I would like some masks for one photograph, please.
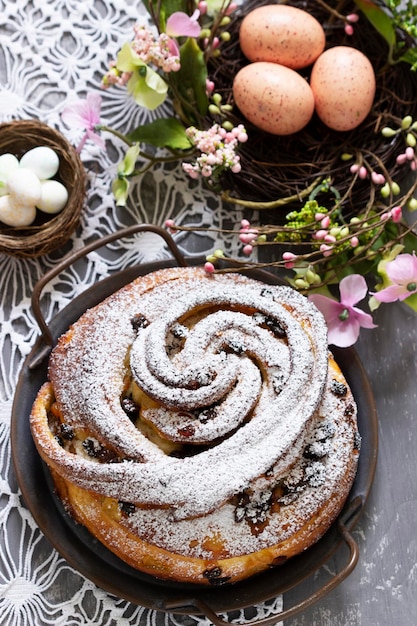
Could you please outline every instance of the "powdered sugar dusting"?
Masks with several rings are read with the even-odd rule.
[[[272,468],[274,477],[286,475],[305,446],[327,378],[327,345],[326,328],[321,315],[308,300],[290,288],[270,286],[233,274],[207,276],[202,270],[180,268],[160,271],[138,280],[86,313],[60,341],[51,358],[50,376],[65,421],[73,427],[86,429],[102,444],[110,446],[124,462],[100,463],[74,455],[53,442],[45,452],[65,476],[80,486],[123,501],[167,507],[161,515],[182,519],[203,515],[218,509],[230,498],[245,489]],[[132,383],[142,389],[155,404],[144,412],[145,421],[169,439],[190,443],[213,441],[215,445],[206,446],[199,454],[178,458],[169,455],[130,420],[121,406],[121,396]],[[146,322],[138,330],[131,323],[136,315]]]

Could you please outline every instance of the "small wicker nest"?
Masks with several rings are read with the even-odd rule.
[[[403,176],[395,158],[401,150],[402,136],[398,135],[391,139],[384,139],[380,133],[384,126],[399,126],[402,118],[409,114],[417,120],[417,72],[411,72],[408,63],[398,63],[391,66],[387,65],[387,44],[363,14],[355,27],[353,37],[345,34],[343,20],[329,14],[325,7],[315,0],[290,0],[288,4],[305,10],[314,15],[323,26],[326,34],[327,47],[338,45],[354,46],[368,56],[375,70],[377,85],[377,90],[372,111],[361,125],[352,131],[342,132],[332,131],[323,124],[316,115],[304,129],[293,135],[283,137],[270,135],[250,124],[234,105],[232,120],[235,124],[244,123],[250,139],[239,150],[242,167],[241,173],[237,175],[226,171],[220,183],[226,197],[263,203],[294,197],[296,202],[286,204],[285,213],[290,205],[299,206],[300,194],[318,179],[330,179],[341,195],[348,195],[344,207],[347,213],[357,211],[369,201],[369,181],[358,181],[350,191],[349,164],[341,160],[342,153],[350,153],[355,157],[362,154],[378,170],[387,175],[388,179],[399,181]],[[275,0],[247,0],[235,13],[228,30],[231,35],[230,43],[222,45],[222,55],[213,61],[209,69],[210,76],[223,98],[223,102],[233,103],[232,85],[234,76],[248,61],[242,54],[239,44],[239,28],[243,17],[256,7],[266,4],[272,4]],[[356,11],[353,0],[327,1],[328,5],[335,8],[345,16]],[[299,71],[307,79],[312,68]],[[399,36],[407,43],[405,34],[401,32]]]
[[[0,252],[10,255],[23,258],[33,258],[43,255],[59,248],[66,243],[79,223],[81,211],[84,203],[86,184],[86,177],[83,165],[78,154],[74,148],[58,131],[37,120],[18,120],[7,123],[0,124],[0,154],[11,153],[20,159],[26,151],[38,146],[47,146],[53,149],[58,155],[60,162],[59,170],[54,178],[59,181],[68,189],[69,197],[66,205],[60,213],[50,216],[39,211],[34,223],[27,227],[21,228],[14,228],[0,223]]]

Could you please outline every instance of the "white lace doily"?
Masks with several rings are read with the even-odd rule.
[[[141,608],[107,594],[75,571],[51,548],[22,502],[11,464],[10,437],[10,420],[13,396],[21,367],[39,332],[31,310],[31,294],[36,281],[66,253],[80,248],[85,243],[135,223],[153,223],[161,225],[171,216],[184,223],[220,228],[237,222],[242,216],[231,207],[223,207],[215,196],[202,188],[198,182],[191,183],[180,166],[158,166],[138,180],[127,208],[116,208],[110,189],[122,153],[121,146],[108,134],[104,135],[107,151],[88,143],[81,155],[88,174],[88,195],[80,227],[62,251],[37,259],[20,259],[0,254],[0,317],[1,323],[0,368],[0,626],[7,626],[131,626],[139,624],[176,624],[209,623],[206,619],[177,617]],[[122,131],[148,118],[126,95],[123,89],[101,90],[101,77],[122,43],[131,37],[133,23],[146,20],[146,13],[140,0],[0,0],[0,122],[18,119],[36,118],[58,129],[76,146],[82,134],[65,127],[60,116],[64,106],[91,91],[98,91],[103,97],[102,121]],[[166,257],[168,253],[158,235],[144,234],[112,245],[110,250],[100,250],[90,255],[84,265],[69,268],[46,288],[47,320],[94,282],[132,264]],[[208,252],[219,246],[214,236],[178,237],[178,243],[190,256]],[[280,598],[259,608],[259,616],[265,617],[281,609]],[[220,247],[233,251],[234,242],[223,239]]]

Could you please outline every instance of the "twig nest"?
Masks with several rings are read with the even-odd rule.
[[[68,240],[78,224],[85,197],[86,179],[84,168],[78,154],[65,137],[56,130],[37,120],[20,120],[8,123],[0,124],[0,252],[19,257],[34,258],[60,248]]]
[[[356,127],[340,130],[339,125],[332,129],[321,119],[316,108],[309,122],[297,132],[287,135],[277,136],[258,126],[245,110],[246,100],[236,102],[233,92],[233,81],[240,71],[259,60],[259,56],[242,52],[240,30],[247,16],[263,7],[271,4],[270,0],[247,0],[233,13],[228,30],[231,39],[221,47],[221,55],[210,61],[209,74],[224,103],[234,107],[229,120],[236,126],[243,123],[248,133],[248,140],[239,150],[241,172],[238,176],[225,171],[219,183],[227,199],[241,201],[246,206],[283,200],[284,209],[280,212],[285,215],[291,206],[298,207],[302,198],[301,194],[325,180],[330,180],[344,200],[342,208],[345,215],[357,212],[358,206],[366,206],[370,196],[369,180],[359,180],[353,186],[349,166],[366,160],[371,171],[382,172],[387,180],[400,181],[406,176],[396,158],[403,151],[404,136],[399,132],[388,138],[382,132],[385,126],[397,128],[406,116],[417,120],[417,73],[410,70],[410,65],[403,62],[392,65],[387,64],[388,46],[384,39],[363,15],[355,26],[353,35],[346,32],[344,21],[329,11],[327,5],[311,0],[290,0],[291,8],[302,9],[316,19],[324,28],[327,50],[341,45],[357,56],[362,54],[370,61],[367,69],[369,81],[360,70],[354,75],[356,91],[364,101],[362,110],[365,116]],[[346,102],[346,75],[345,82],[336,86],[330,79],[326,86],[327,94],[341,98],[341,103]],[[343,0],[336,4],[340,14],[349,15],[357,9],[353,0]],[[312,65],[297,70],[301,78],[310,84]],[[256,40],[258,46],[265,44],[260,35]],[[337,103],[330,106],[334,116]],[[264,218],[278,220],[276,214]],[[351,101],[356,104],[358,99],[354,94]],[[400,32],[399,37],[405,41],[405,35]],[[344,109],[340,117],[347,117]],[[334,76],[339,77],[336,69]]]

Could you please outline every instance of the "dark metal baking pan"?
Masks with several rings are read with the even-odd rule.
[[[363,509],[371,488],[376,467],[378,440],[377,414],[373,395],[364,369],[354,349],[333,350],[335,357],[350,385],[358,406],[358,423],[362,438],[362,446],[356,479],[343,510],[335,523],[317,543],[302,554],[277,567],[250,579],[233,585],[212,588],[166,583],[144,575],[120,561],[70,518],[59,504],[32,439],[29,426],[29,414],[38,390],[47,378],[47,364],[49,351],[59,337],[82,313],[137,277],[164,267],[194,265],[200,264],[203,260],[185,258],[166,231],[156,226],[142,225],[130,227],[91,244],[64,259],[41,279],[35,287],[32,300],[34,312],[42,332],[22,366],[16,390],[12,410],[11,433],[12,456],[17,478],[25,503],[42,531],[59,553],[75,569],[106,591],[143,607],[183,615],[204,615],[217,626],[228,624],[228,613],[250,607],[275,598],[312,577],[338,550],[343,553],[346,564],[317,590],[309,592],[303,601],[279,614],[250,622],[259,626],[268,626],[302,611],[325,596],[352,572],[359,557],[359,550],[351,532]],[[173,255],[173,259],[131,267],[93,285],[61,311],[47,324],[42,315],[40,302],[43,288],[53,277],[90,252],[113,241],[149,230],[162,236]],[[250,276],[267,283],[276,284],[282,281],[271,273],[263,270],[251,270]]]

